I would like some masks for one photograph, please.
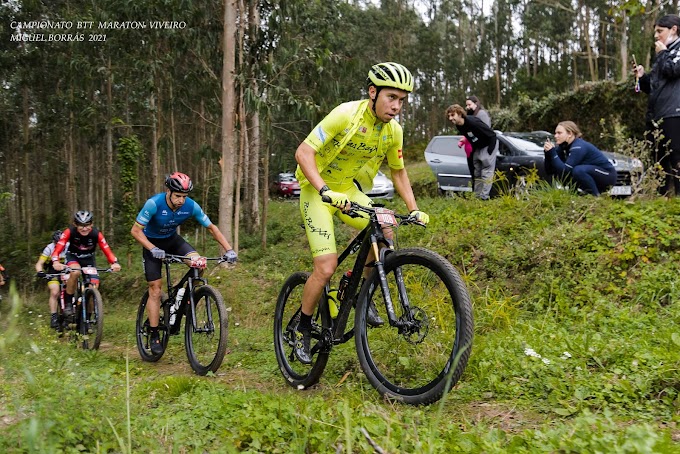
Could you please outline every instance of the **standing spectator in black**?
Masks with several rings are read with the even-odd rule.
[[[477,197],[483,200],[489,199],[495,168],[496,157],[498,148],[498,141],[495,132],[483,121],[480,118],[466,114],[466,110],[458,104],[450,105],[446,112],[447,117],[456,127],[460,134],[464,135],[467,140],[471,145],[473,149],[474,176],[475,180],[474,191]]]
[[[556,147],[548,138],[544,144],[545,158],[559,175],[571,176],[580,189],[594,196],[598,196],[616,183],[617,173],[614,167],[604,154],[595,146],[581,138],[582,133],[576,124],[571,121],[563,121],[558,124],[555,130]],[[566,156],[565,161],[560,156]]]
[[[483,106],[479,99],[475,95],[471,95],[466,98],[466,111],[467,115],[472,115],[478,118],[484,122],[487,126],[491,127],[491,120],[490,116]]]
[[[491,120],[490,116],[479,100],[475,95],[471,95],[466,98],[466,111],[467,115],[476,117],[483,121],[487,126],[491,127]],[[467,154],[467,147],[466,149],[467,163],[471,176],[472,188],[474,189],[475,185],[474,162],[474,158],[472,153]],[[462,147],[464,143],[458,145]]]
[[[634,72],[640,83],[640,89],[649,95],[646,118],[647,138],[651,143],[655,144],[655,158],[662,166],[666,174],[665,182],[659,190],[662,195],[670,195],[672,186],[676,196],[680,196],[680,41],[679,37],[680,27],[680,17],[674,14],[661,17],[656,21],[654,35],[656,56],[650,73],[646,74],[643,66],[639,65],[634,68]],[[654,136],[660,133],[664,136],[661,140],[655,140]]]

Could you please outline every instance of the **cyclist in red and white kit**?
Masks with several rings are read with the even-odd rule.
[[[56,271],[60,271],[67,267],[73,270],[67,282],[64,298],[66,302],[71,301],[75,292],[78,278],[81,267],[96,267],[95,251],[98,245],[111,265],[112,271],[117,272],[122,268],[102,233],[92,225],[94,216],[88,211],[77,211],[73,219],[73,225],[63,232],[52,254],[52,266]],[[99,282],[99,275],[89,275],[92,283],[97,287]],[[66,264],[60,263],[59,255],[66,248]],[[71,309],[70,305],[66,303],[65,315],[69,315]]]

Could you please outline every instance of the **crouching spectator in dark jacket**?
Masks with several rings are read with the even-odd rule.
[[[548,138],[544,145],[546,167],[552,168],[558,176],[569,177],[586,193],[598,196],[616,183],[617,175],[615,168],[601,151],[597,147],[581,138],[582,133],[573,121],[563,121],[558,124],[555,130],[556,147]]]

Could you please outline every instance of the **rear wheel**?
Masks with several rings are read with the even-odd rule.
[[[426,249],[410,248],[388,254],[385,260],[384,269],[389,291],[400,327],[389,326],[378,271],[374,270],[362,287],[355,315],[355,340],[359,361],[369,381],[383,396],[415,405],[432,403],[438,400],[460,379],[469,359],[473,337],[473,316],[470,298],[465,285],[456,269],[442,256]],[[378,312],[386,322],[381,328],[368,328],[366,321],[367,308],[372,301]],[[408,301],[409,310],[405,310],[404,301]]]
[[[190,301],[186,309],[185,340],[185,345],[187,356],[193,370],[199,375],[205,375],[209,372],[216,372],[222,363],[226,351],[228,330],[228,314],[221,295],[216,289],[208,285],[204,285],[194,290],[195,315],[196,325],[194,329]]]
[[[157,355],[152,352],[150,341],[151,337],[150,330],[150,326],[146,311],[149,294],[147,289],[141,300],[138,310],[136,322],[136,341],[138,350],[143,361],[152,362],[158,361],[163,355],[167,346],[169,337],[167,326],[167,322],[169,319],[169,305],[162,303],[158,330],[159,330],[160,341],[163,346],[163,352]],[[160,297],[162,302],[166,301],[168,295],[164,294]]]
[[[81,317],[80,326],[80,331],[83,349],[98,349],[100,345],[103,334],[103,302],[100,292],[95,288],[87,288],[84,293],[82,305],[79,315]],[[84,311],[86,317],[82,319]]]
[[[317,383],[324,370],[328,360],[330,350],[329,339],[324,339],[324,333],[330,334],[331,318],[326,304],[318,304],[315,313],[312,318],[313,324],[312,337],[310,346],[313,359],[312,365],[305,365],[300,363],[294,353],[295,345],[295,330],[298,324],[301,310],[302,292],[305,284],[311,273],[306,272],[296,272],[290,276],[284,284],[279,294],[275,311],[274,330],[274,343],[276,356],[281,372],[290,386],[305,388]]]

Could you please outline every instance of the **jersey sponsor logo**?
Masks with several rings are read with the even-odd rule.
[[[402,149],[399,149],[398,152],[398,158],[401,159],[403,158],[403,153]]]
[[[325,143],[327,136],[326,132],[319,126],[315,129],[315,134],[318,139],[321,143]]]
[[[351,141],[345,146],[351,148],[358,151],[367,151],[373,153],[377,152],[377,145],[371,146],[367,144],[364,142],[356,143],[352,141]]]
[[[165,216],[169,215],[168,214],[167,210],[163,209],[161,213],[161,215]]]
[[[364,126],[363,126],[359,128],[360,132],[365,134],[367,132],[367,128]]]

